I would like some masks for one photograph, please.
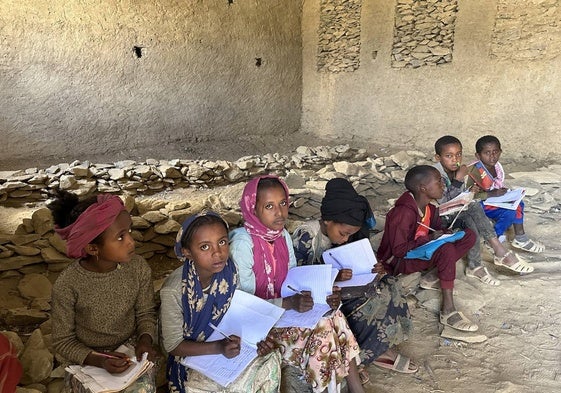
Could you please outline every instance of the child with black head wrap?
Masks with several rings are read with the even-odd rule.
[[[393,277],[384,276],[377,285],[376,291],[368,290],[358,296],[345,297],[341,309],[347,318],[350,327],[356,337],[360,347],[362,364],[367,365],[371,363],[403,373],[412,373],[417,371],[418,367],[406,357],[399,354],[391,348],[405,340],[412,331],[411,319],[406,300],[401,292],[399,283]],[[337,246],[369,237],[370,230],[374,228],[376,222],[368,200],[357,193],[350,182],[341,178],[336,178],[329,181],[326,186],[326,192],[321,204],[321,219],[307,222],[296,229],[293,235],[295,254],[299,265],[323,263],[322,256],[323,252]],[[343,281],[352,278],[352,270],[342,268],[336,280]],[[384,274],[381,264],[375,264],[373,271]],[[360,377],[367,378],[364,370]]]

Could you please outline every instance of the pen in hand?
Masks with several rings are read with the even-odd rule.
[[[216,331],[220,334],[226,339],[230,341],[232,341],[232,339],[225,333],[216,326],[210,322],[208,324],[212,329]]]
[[[110,359],[122,359],[127,361],[131,361],[130,360],[128,356],[116,356],[111,354],[100,352],[95,352],[95,356],[96,355]]]
[[[305,295],[302,292],[302,291],[296,289],[290,285],[287,285],[287,288],[296,293],[300,295]]]

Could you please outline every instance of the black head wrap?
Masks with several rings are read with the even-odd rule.
[[[370,229],[374,228],[376,222],[375,221],[372,210],[368,201],[364,196],[359,195],[348,180],[341,178],[335,178],[328,181],[326,185],[326,192],[321,204],[321,215],[323,220],[329,220],[354,226],[363,227]]]

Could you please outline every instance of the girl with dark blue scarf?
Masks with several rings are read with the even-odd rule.
[[[183,266],[177,269],[169,276],[161,290],[161,317],[163,346],[169,354],[167,369],[170,392],[278,392],[280,377],[280,356],[270,341],[266,340],[258,344],[259,355],[237,379],[225,389],[197,371],[188,369],[180,363],[182,357],[212,354],[222,354],[229,359],[238,355],[240,351],[240,337],[235,336],[212,342],[204,342],[214,332],[209,324],[218,325],[228,309],[238,282],[238,275],[235,266],[229,258],[228,227],[222,218],[215,213],[207,212],[187,218],[177,236],[175,251],[179,259],[183,261]]]

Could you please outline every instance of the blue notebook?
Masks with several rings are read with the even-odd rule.
[[[445,234],[440,237],[425,244],[409,251],[404,258],[409,259],[413,259],[430,260],[435,251],[441,246],[446,243],[454,242],[464,237],[465,233],[464,231],[459,231],[453,234]]]

